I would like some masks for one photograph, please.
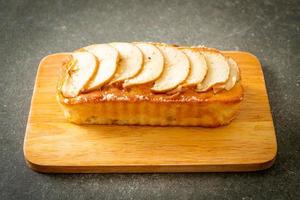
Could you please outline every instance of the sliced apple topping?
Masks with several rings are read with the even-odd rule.
[[[119,57],[119,54],[117,50],[113,47],[107,44],[95,44],[97,45],[93,45],[85,47],[83,49],[93,54],[98,58],[99,64],[98,69],[95,75],[89,82],[85,88],[88,91],[98,89],[110,80],[114,75],[117,69],[117,65]]]
[[[88,82],[93,76],[97,69],[98,65],[98,63],[96,57],[92,54],[88,52],[74,52],[73,54],[72,52],[72,57],[71,61],[67,64],[66,69],[66,76],[61,89],[62,93],[65,97],[74,97],[78,95],[82,89],[86,86]]]
[[[238,80],[239,82],[239,76],[240,78],[239,72],[239,68],[235,60],[231,59],[233,58],[228,58],[227,61],[230,67],[230,69],[229,78],[225,84],[225,89],[228,90],[229,90],[234,87],[235,84]]]
[[[143,60],[144,58],[142,71],[136,76],[130,79],[124,81],[123,87],[125,87],[139,84],[143,84],[151,82],[156,80],[161,74],[163,70],[164,65],[164,61],[163,56],[159,49],[153,45],[148,43],[135,43],[136,46],[142,51],[143,55]]]
[[[197,50],[196,49],[186,48],[182,48],[181,50],[183,51],[188,58],[190,62],[190,73],[189,75],[183,84],[185,86],[195,85],[202,82],[207,72],[207,66],[205,58],[203,54]]]
[[[116,73],[115,73],[113,78],[110,83],[113,83],[131,78],[138,74],[142,68],[143,60],[143,56],[139,48],[132,44],[128,43],[111,43],[109,44],[119,51],[120,58]]]
[[[176,47],[164,45],[158,45],[157,43],[157,46],[160,50],[162,53],[164,57],[164,68],[161,76],[156,80],[154,85],[151,89],[152,91],[157,92],[163,92],[168,91],[173,89],[183,82],[185,81],[189,74],[190,66],[189,60],[188,59],[185,54]]]
[[[205,57],[207,63],[208,69],[207,74],[205,78],[201,83],[197,84],[197,86],[196,91],[200,92],[204,92],[215,86],[216,86],[216,88],[224,87],[224,83],[228,80],[229,74],[229,66],[224,56],[216,51],[206,50],[201,50],[201,52]]]

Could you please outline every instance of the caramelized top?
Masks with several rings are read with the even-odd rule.
[[[243,89],[239,81],[230,91],[223,90],[215,94],[212,90],[203,93],[195,92],[193,88],[184,88],[179,91],[173,91],[168,94],[162,93],[164,94],[155,93],[151,92],[149,85],[146,84],[123,89],[115,85],[111,86],[104,87],[100,90],[92,91],[93,92],[79,94],[77,97],[69,98],[64,98],[61,93],[59,93],[61,102],[67,104],[97,103],[105,101],[123,101],[127,102],[148,101],[159,103],[168,102],[180,102],[185,103],[190,102],[201,103],[218,101],[219,102],[235,102],[243,100]]]

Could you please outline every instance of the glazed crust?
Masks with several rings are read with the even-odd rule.
[[[163,94],[155,94],[151,93],[147,86],[130,88],[130,90],[123,90],[112,86],[101,90],[79,95],[73,98],[64,98],[59,90],[57,94],[58,101],[64,111],[66,118],[71,122],[78,124],[109,124],[148,125],[171,126],[192,126],[215,127],[228,124],[236,116],[243,98],[243,89],[241,84],[237,83],[234,88],[228,91],[225,90],[216,94],[211,91],[203,93],[197,93],[192,88],[188,88],[183,91],[171,95]]]

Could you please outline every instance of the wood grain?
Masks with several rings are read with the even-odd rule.
[[[277,149],[276,138],[262,71],[258,59],[250,53],[244,52],[223,52],[236,60],[241,68],[243,85],[245,90],[245,99],[238,117],[228,126],[216,128],[182,127],[121,126],[91,125],[81,126],[69,123],[64,118],[55,96],[58,73],[62,63],[67,57],[63,54],[56,54],[45,57],[41,62],[38,71],[29,115],[24,143],[24,153],[26,161],[31,168],[40,172],[92,173],[123,172],[201,172],[224,171],[249,171],[260,170],[270,167],[275,160]]]

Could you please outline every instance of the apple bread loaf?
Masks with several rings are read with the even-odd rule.
[[[218,50],[204,47],[181,47],[159,43],[134,42],[136,43],[115,43],[91,45],[70,53],[68,62],[63,65],[57,89],[57,99],[63,110],[66,118],[71,122],[78,124],[105,124],[138,125],[181,126],[192,126],[215,127],[228,124],[236,116],[243,98],[243,89],[240,78],[240,73],[238,65],[232,58],[226,57]]]

